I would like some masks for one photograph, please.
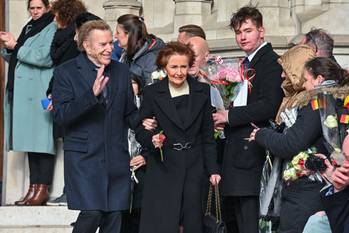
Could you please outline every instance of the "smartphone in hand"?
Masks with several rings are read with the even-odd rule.
[[[47,110],[48,106],[50,105],[52,100],[47,98],[43,99],[41,101],[42,108],[45,110]]]

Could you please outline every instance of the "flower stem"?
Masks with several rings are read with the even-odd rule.
[[[164,160],[163,152],[162,147],[159,148],[160,152],[161,162],[165,161]],[[163,134],[163,130],[162,129],[159,133],[160,136],[159,137]],[[163,143],[163,140],[162,141]]]
[[[160,154],[161,160],[163,163],[164,158],[163,157],[163,151],[161,147],[159,148],[160,150]]]

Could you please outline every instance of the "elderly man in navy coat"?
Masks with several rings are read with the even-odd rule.
[[[64,127],[64,151],[65,181],[68,205],[69,209],[81,210],[72,233],[95,233],[99,226],[101,233],[108,232],[118,233],[120,229],[121,217],[120,211],[129,208],[130,184],[129,157],[127,139],[127,127],[134,128],[137,123],[137,110],[134,104],[128,69],[125,65],[111,61],[111,57],[113,49],[113,42],[112,33],[109,26],[104,21],[92,21],[83,25],[79,33],[78,46],[82,53],[77,57],[57,67],[54,73],[53,95],[54,117],[55,121]]]

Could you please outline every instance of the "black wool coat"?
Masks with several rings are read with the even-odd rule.
[[[50,54],[54,68],[62,64],[67,61],[76,57],[80,54],[80,51],[78,50],[76,42],[74,41],[75,31],[75,25],[71,24],[65,28],[61,28],[57,30],[55,34],[51,45]],[[53,133],[55,138],[63,137],[63,129],[54,124]],[[48,96],[52,93],[53,83],[53,76],[49,83],[49,85],[46,91],[46,96]]]
[[[76,42],[74,41],[75,31],[75,27],[73,23],[65,28],[58,29],[55,34],[51,45],[50,53],[51,59],[52,57],[53,66],[56,67],[65,62],[76,57],[80,54],[80,51],[78,50]],[[51,79],[48,88],[46,92],[46,96],[52,93],[53,79]]]
[[[290,160],[301,151],[304,151],[311,147],[315,147],[319,153],[328,154],[327,150],[325,148],[324,143],[324,139],[322,135],[322,131],[320,115],[318,110],[313,110],[310,103],[308,105],[300,109],[297,114],[297,118],[295,122],[291,127],[287,129],[286,133],[278,133],[271,129],[265,128],[259,130],[256,135],[256,139],[257,143],[270,151],[273,155],[277,156],[286,160]]]
[[[273,50],[272,46],[269,43],[264,46],[256,53],[251,62],[250,67],[256,70],[256,74],[252,81],[252,89],[248,96],[247,106],[234,107],[229,109],[229,123],[225,128],[226,142],[222,168],[222,180],[221,185],[222,194],[226,196],[259,196],[261,173],[265,157],[265,149],[254,142],[249,142],[243,138],[249,138],[253,128],[250,124],[252,122],[260,127],[267,126],[269,119],[274,119],[283,97],[283,93],[281,88],[282,78],[281,79],[282,68],[277,62],[278,56]]]
[[[321,196],[322,202],[325,208],[326,213],[331,227],[332,233],[348,233],[349,231],[349,187],[348,185],[345,189],[336,193],[331,194],[327,194],[328,190],[329,189],[326,189],[321,192]]]
[[[150,154],[147,158],[147,170],[145,178],[140,228],[140,233],[177,233],[180,221],[184,226],[186,232],[202,232],[201,194],[202,192],[202,180],[205,168],[208,174],[218,174],[218,166],[216,163],[216,150],[215,146],[212,113],[212,108],[210,102],[210,90],[207,84],[199,83],[191,77],[187,78],[190,90],[187,112],[187,117],[182,124],[170,95],[167,78],[144,88],[144,98],[140,110],[140,115],[141,119],[151,117],[155,117],[158,123],[158,127],[157,131],[153,132],[145,130],[142,126],[137,128],[136,135],[137,141],[150,150]],[[164,162],[161,161],[160,156],[159,149],[155,149],[152,143],[152,136],[161,130],[167,136],[163,146]],[[178,151],[173,149],[172,145],[176,143],[192,142],[192,148],[187,150]]]
[[[128,144],[127,137],[128,127],[135,128],[138,123],[138,112],[133,100],[133,95],[127,66],[112,61],[105,69],[109,80],[107,84],[107,101],[103,101],[102,96],[95,97],[93,93],[92,88],[96,75],[95,68],[84,53],[56,68],[54,72],[53,98],[54,110],[54,120],[64,128],[64,155],[65,187],[69,209],[87,210],[115,211],[128,209],[130,193],[130,178]]]
[[[270,151],[274,155],[283,158],[288,162],[296,155],[300,152],[306,150],[311,147],[315,147],[319,153],[326,154],[328,153],[324,145],[324,139],[322,135],[322,130],[320,116],[318,110],[314,111],[309,103],[308,105],[302,108],[298,112],[296,122],[291,127],[287,129],[286,133],[278,133],[271,129],[266,128],[259,130],[256,134],[256,139],[257,143]],[[321,182],[311,180],[306,177],[302,177],[297,180],[285,185],[282,191],[282,196],[279,231],[280,233],[297,232],[302,232],[309,217],[315,213],[323,209],[320,199],[320,191],[323,186]]]

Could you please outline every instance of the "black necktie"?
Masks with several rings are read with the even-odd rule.
[[[250,62],[248,58],[249,57],[245,57],[245,59],[243,61],[244,66],[245,70],[250,68]]]

